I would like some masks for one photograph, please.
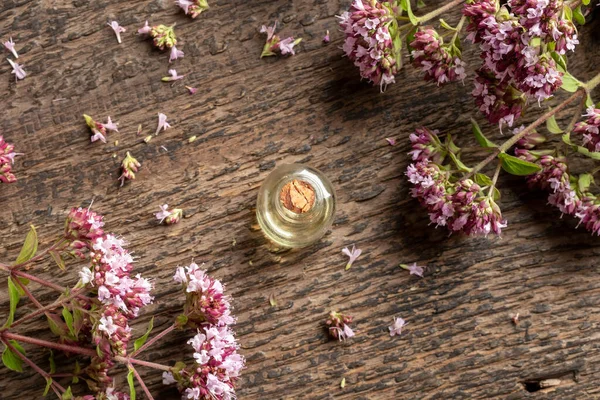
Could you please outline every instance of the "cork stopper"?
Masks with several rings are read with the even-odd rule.
[[[312,186],[307,183],[306,182],[294,179],[293,181],[287,183],[282,189],[280,193],[280,200],[283,206],[292,212],[300,214],[310,211],[314,204],[315,200],[315,192]]]

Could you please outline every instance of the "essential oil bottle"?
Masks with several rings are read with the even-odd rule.
[[[287,164],[280,166],[273,170],[263,183],[259,190],[256,210],[258,222],[265,235],[272,241],[281,247],[292,248],[301,248],[316,242],[325,234],[332,224],[335,212],[335,192],[331,183],[319,170],[302,164]]]

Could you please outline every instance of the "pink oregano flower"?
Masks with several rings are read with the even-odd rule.
[[[261,58],[267,56],[275,56],[277,51],[282,55],[288,55],[286,54],[295,55],[294,47],[299,44],[302,40],[301,38],[297,39],[290,37],[282,40],[278,35],[275,35],[275,31],[277,23],[276,21],[273,26],[269,27],[263,25],[260,30],[261,33],[267,33],[267,39],[261,54]]]
[[[166,130],[166,129],[171,127],[170,124],[167,123],[167,117],[165,114],[161,113],[159,113],[158,116],[158,125],[157,129],[155,133],[155,137],[159,133],[161,129]]]
[[[330,311],[329,318],[326,320],[326,324],[329,328],[329,334],[340,341],[353,337],[355,334],[348,324],[352,324],[352,317],[335,311]]]
[[[138,34],[148,34],[151,32],[152,28],[153,27],[150,27],[147,20],[146,19],[145,24],[142,28],[138,29]]]
[[[135,174],[138,170],[141,165],[128,151],[125,157],[121,164],[122,174],[118,179],[122,182],[120,186],[124,185],[125,180],[131,180],[135,179]]]
[[[112,21],[106,24],[111,27],[115,33],[118,43],[121,44],[122,42],[120,34],[126,31],[126,29],[119,25],[120,24],[116,21]]]
[[[161,211],[155,214],[156,220],[157,218],[162,225],[163,221],[166,225],[176,224],[180,221],[183,214],[183,209],[175,208],[169,211],[168,204],[163,204],[165,205],[160,206]]]
[[[11,171],[15,156],[23,154],[14,152],[14,145],[6,142],[0,134],[0,182],[5,183],[13,183],[17,180],[15,176]]]
[[[352,248],[352,250],[350,250],[346,247],[342,249],[342,253],[348,256],[349,260],[346,265],[345,269],[348,270],[352,265],[357,258],[361,255],[362,251],[361,249],[357,249],[353,243]]]
[[[190,15],[192,18],[196,18],[199,15],[204,11],[208,9],[209,7],[207,0],[176,0],[175,3],[178,6],[183,9],[186,15]]]
[[[107,131],[113,131],[118,132],[118,123],[113,123],[109,115],[106,122],[108,123],[104,124],[97,122],[91,117],[85,114],[82,114],[85,120],[87,125],[90,129],[92,131],[91,142],[94,142],[98,140],[103,141],[101,142],[106,143],[106,139]]]
[[[418,266],[415,261],[412,265],[400,264],[400,267],[404,269],[409,271],[410,275],[416,275],[422,278],[423,276],[424,271],[426,267],[422,266]]]
[[[192,95],[196,93],[198,89],[193,87],[187,86],[184,87],[189,91],[190,95]]]
[[[4,47],[14,55],[14,57],[18,59],[18,54],[15,48],[15,44],[12,39],[12,37],[10,37],[9,40],[3,43]]]
[[[403,327],[407,324],[404,319],[403,319],[399,317],[395,317],[394,320],[393,325],[388,328],[390,332],[390,336],[399,336],[402,332]]]
[[[169,59],[169,63],[179,58],[183,58],[184,56],[184,52],[180,50],[177,49],[174,45],[171,49]]]
[[[15,81],[24,79],[25,78],[27,74],[26,73],[21,66],[17,63],[16,63],[9,59],[7,59],[13,70],[10,72],[15,75]]]
[[[163,77],[162,80],[163,82],[167,82],[179,80],[184,78],[185,75],[178,75],[177,71],[174,69],[169,69],[169,71],[168,71],[171,76],[167,77]]]

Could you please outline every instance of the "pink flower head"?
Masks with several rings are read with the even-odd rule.
[[[425,267],[419,266],[415,263],[411,264],[413,265],[400,264],[400,267],[404,269],[409,271],[410,275],[416,275],[422,278],[424,273]]]
[[[349,10],[338,17],[340,26],[346,37],[342,48],[346,55],[360,71],[360,75],[374,84],[379,85],[382,92],[387,85],[395,82],[395,75],[398,70],[398,60],[400,56],[393,42],[398,39],[398,33],[393,31],[395,36],[393,38],[390,31],[391,24],[397,19],[391,7],[390,3],[373,0],[354,0]]]
[[[323,38],[323,42],[325,43],[329,43],[330,41],[330,34],[328,29],[326,32],[326,34]]]
[[[111,27],[115,33],[117,40],[119,44],[122,43],[120,34],[126,31],[126,29],[119,25],[117,21],[112,21],[106,24]]]
[[[147,20],[146,19],[145,24],[142,28],[138,29],[138,34],[148,34],[150,33],[152,29],[149,25]]]
[[[404,319],[403,319],[399,317],[395,317],[394,320],[393,324],[389,327],[390,335],[391,336],[399,336],[402,332],[403,327],[407,324]]]
[[[178,75],[176,70],[174,69],[169,69],[169,71],[168,71],[170,75],[169,77],[163,77],[162,80],[163,82],[167,82],[179,80],[184,78],[185,75]],[[175,48],[174,45],[173,48]]]
[[[328,326],[329,334],[340,341],[343,341],[356,335],[349,325],[352,323],[352,317],[335,311],[330,311],[329,317],[326,321],[326,325]]]
[[[357,249],[354,244],[353,246],[352,244],[352,250],[350,250],[346,247],[342,249],[342,253],[348,256],[349,258],[345,268],[347,270],[351,267],[355,260],[361,255],[362,251],[361,249]]]
[[[154,46],[163,51],[166,48],[171,48],[177,44],[176,36],[174,30],[175,25],[169,26],[163,24],[151,27],[149,34],[153,39]]]
[[[22,66],[17,63],[16,63],[9,59],[7,59],[13,70],[10,72],[15,75],[15,81],[24,79],[27,75],[25,71],[23,70]]]
[[[91,248],[92,242],[104,235],[102,228],[104,224],[102,216],[90,210],[91,209],[77,208],[72,208],[67,217],[65,222],[64,237],[71,242],[75,241],[84,243],[86,247]]]
[[[180,50],[177,49],[174,45],[171,49],[170,53],[169,62],[171,62],[179,58],[183,58],[184,56],[184,52]]]
[[[174,276],[175,281],[182,284],[186,294],[187,299],[185,307],[185,313],[188,317],[187,324],[192,327],[199,327],[205,322],[220,326],[233,324],[235,320],[231,313],[231,306],[229,301],[229,297],[224,294],[224,287],[220,281],[212,278],[196,264],[192,262],[188,267],[178,267]]]
[[[196,93],[198,89],[193,87],[187,86],[184,87],[189,91],[190,95],[192,95]]]
[[[10,37],[9,40],[3,43],[4,47],[13,54],[16,59],[18,59],[18,54],[15,48],[15,44],[12,39],[12,37]]]
[[[159,113],[158,116],[158,124],[157,129],[155,133],[155,137],[159,133],[161,129],[166,130],[166,129],[171,127],[170,124],[168,124],[166,115],[162,113]]]
[[[600,109],[590,106],[587,110],[586,114],[582,116],[587,118],[585,121],[581,121],[575,124],[573,131],[575,133],[582,134],[582,143],[589,151],[596,152],[600,152]]]

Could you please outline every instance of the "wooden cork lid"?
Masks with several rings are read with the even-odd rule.
[[[280,201],[284,207],[293,212],[300,214],[310,211],[314,204],[315,200],[315,192],[312,186],[307,183],[306,182],[294,179],[293,181],[287,183],[282,189],[280,193]]]

